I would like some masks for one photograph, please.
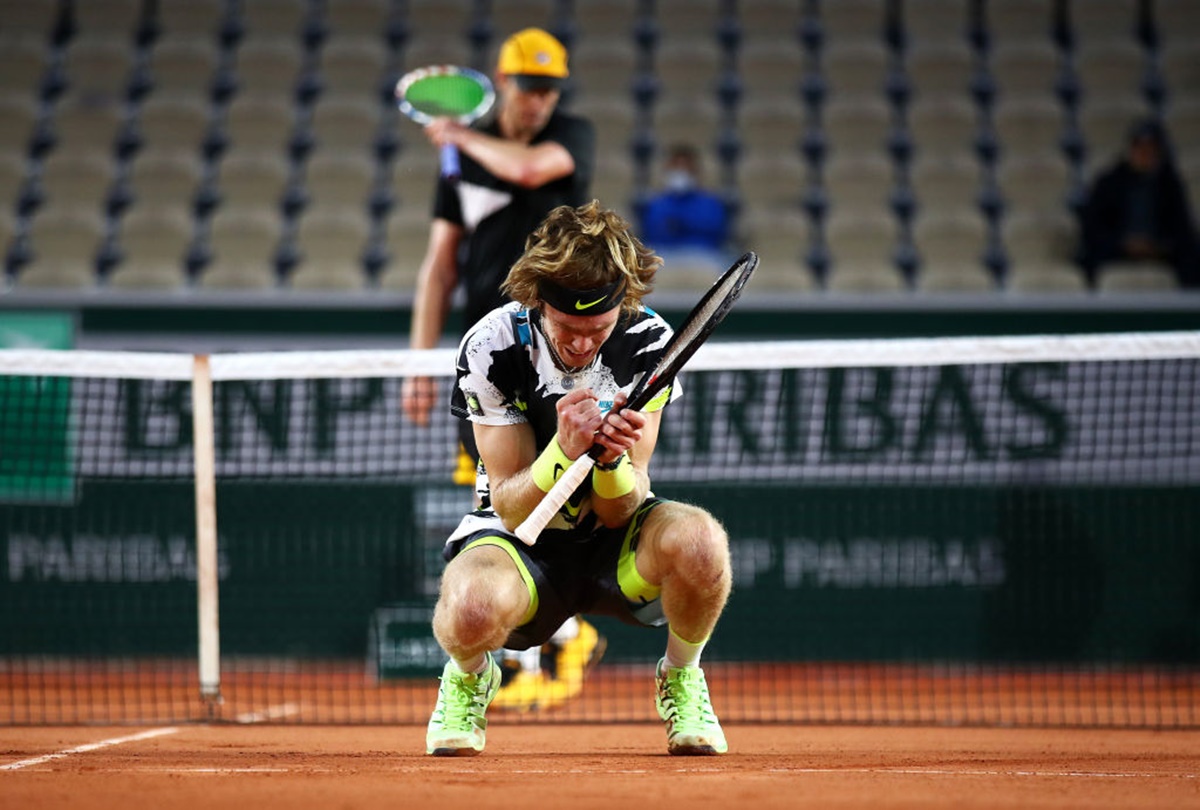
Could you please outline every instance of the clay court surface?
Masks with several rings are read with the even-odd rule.
[[[0,808],[58,809],[239,807],[248,810],[315,808],[490,808],[527,806],[585,808],[669,805],[690,808],[723,807],[1200,808],[1200,731],[869,727],[857,726],[731,725],[727,730],[732,751],[724,757],[684,758],[666,756],[663,729],[655,723],[581,725],[512,723],[494,720],[485,754],[475,758],[435,758],[424,756],[422,726],[368,727],[202,724],[145,727],[12,727],[0,730]]]

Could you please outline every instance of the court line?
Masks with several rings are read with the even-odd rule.
[[[277,773],[291,773],[294,769],[283,767],[245,767],[239,768],[199,767],[191,768],[176,768],[142,769],[138,772],[153,773],[217,775]],[[320,769],[312,770],[306,769],[298,772],[309,773],[322,773],[329,772],[328,769]],[[109,772],[121,773],[130,771],[125,769],[113,769]]]
[[[67,757],[74,754],[85,753],[104,748],[159,737],[175,733],[180,730],[174,726],[149,730],[131,735],[103,740],[78,746],[53,753],[1,765],[0,770],[7,771],[13,771]]]
[[[233,719],[240,724],[253,724],[280,718],[298,713],[300,709],[299,705],[292,703],[287,703],[269,707],[261,711],[247,712],[238,715]]]
[[[798,774],[821,775],[856,774],[909,776],[978,776],[1024,778],[1126,779],[1200,779],[1200,774],[1159,772],[1045,771],[983,769],[958,770],[941,768],[884,767],[866,768],[773,768],[736,771],[713,767],[684,767],[665,770],[634,768],[517,768],[433,768],[421,766],[399,768],[397,772],[424,775],[478,776],[522,774],[531,776],[594,775],[600,774],[655,777],[669,773],[682,774]],[[291,773],[302,774],[332,773],[332,769],[321,767],[264,765],[236,767],[195,767],[149,766],[101,769],[108,773],[157,773],[208,776]],[[74,753],[174,732],[179,729],[169,728],[101,742],[0,767],[0,770],[11,770],[44,762]]]
[[[963,770],[928,768],[885,768],[770,768],[767,772],[788,773],[823,774],[854,773],[947,776],[992,776],[1025,777],[1091,778],[1104,779],[1127,778],[1164,778],[1195,779],[1199,776],[1194,773],[1140,772],[1039,771],[1015,770],[987,770],[977,769]]]
[[[746,775],[755,773],[778,774],[847,774],[941,776],[977,776],[1029,778],[1124,779],[1132,778],[1147,779],[1200,779],[1200,773],[1147,772],[1141,771],[1117,772],[1004,770],[924,768],[881,767],[869,768],[784,768],[750,769],[736,772]],[[441,773],[459,775],[515,774],[538,775],[565,774],[609,774],[635,776],[654,776],[666,773],[732,773],[727,769],[710,767],[674,768],[668,770],[592,768],[538,769],[432,769],[425,767],[402,768],[405,773]]]

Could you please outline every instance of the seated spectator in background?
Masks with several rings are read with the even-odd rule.
[[[731,229],[729,209],[720,195],[705,188],[702,183],[700,154],[696,148],[687,144],[677,144],[670,147],[663,170],[663,190],[649,197],[640,211],[640,236],[643,242],[664,258],[666,273],[673,262],[687,262],[695,264],[712,264],[716,270],[727,265]]]
[[[1088,192],[1080,213],[1080,240],[1078,261],[1086,275],[1089,287],[1095,289],[1103,265],[1123,261],[1159,261],[1173,267],[1181,288],[1200,288],[1200,246],[1185,187],[1173,160],[1166,134],[1160,123],[1147,119],[1132,127],[1126,149],[1115,162],[1097,177]]]

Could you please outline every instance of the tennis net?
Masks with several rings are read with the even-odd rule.
[[[1200,332],[709,344],[695,357],[681,378],[685,396],[668,408],[651,473],[656,494],[701,503],[726,523],[731,539],[735,591],[703,661],[724,722],[1196,727],[1200,715]],[[444,658],[428,630],[445,536],[471,504],[472,488],[455,483],[456,429],[444,406],[422,427],[402,418],[398,391],[405,375],[435,376],[449,390],[452,352],[306,352],[214,355],[0,350],[0,724],[181,722],[424,723]],[[653,720],[652,672],[664,634],[594,617],[608,649],[576,698],[549,710],[493,715],[498,722]]]

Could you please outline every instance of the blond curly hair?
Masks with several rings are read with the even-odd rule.
[[[632,234],[628,221],[594,200],[579,207],[564,205],[551,210],[538,228],[527,238],[524,253],[512,266],[500,289],[510,298],[532,309],[539,304],[539,282],[545,278],[569,289],[590,290],[624,279],[624,297],[620,306],[623,315],[628,316],[639,310],[641,299],[653,289],[654,278],[663,260]]]

